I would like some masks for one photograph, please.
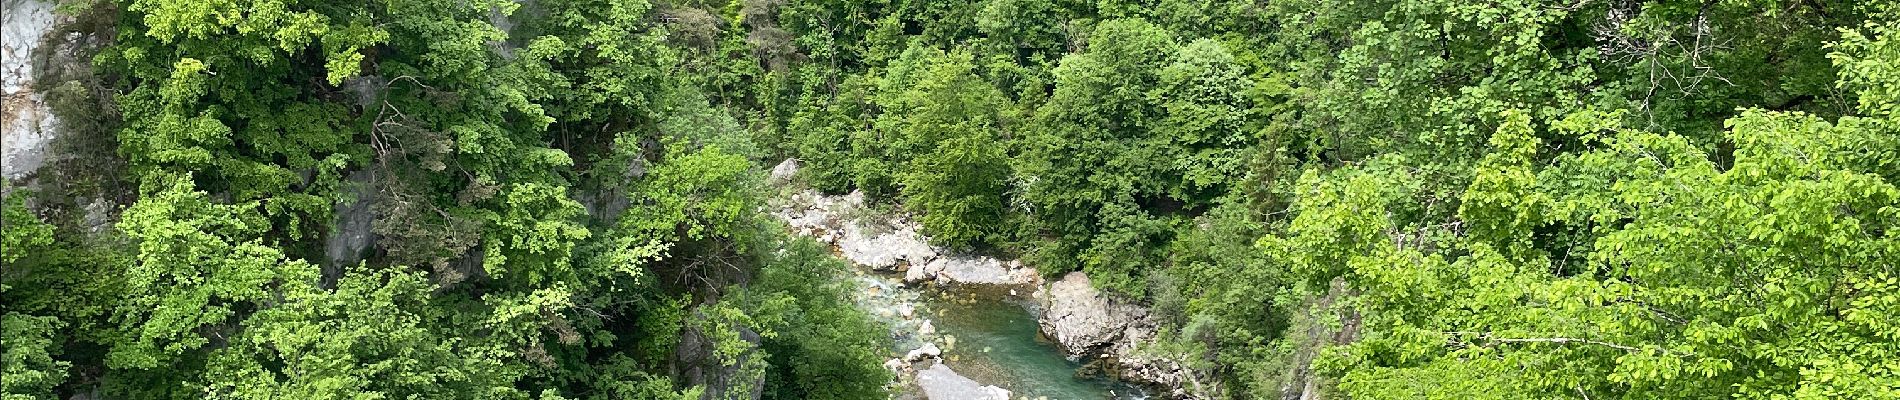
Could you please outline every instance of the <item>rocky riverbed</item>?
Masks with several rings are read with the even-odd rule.
[[[910,398],[947,399],[1070,398],[1143,398],[1150,395],[1130,383],[1158,390],[1169,398],[1190,398],[1194,379],[1168,360],[1145,356],[1136,349],[1154,336],[1156,325],[1145,307],[1116,300],[1093,288],[1085,274],[1073,271],[1050,283],[1019,261],[960,254],[930,245],[920,226],[906,216],[871,211],[861,193],[828,196],[815,191],[794,189],[797,161],[788,160],[774,168],[769,181],[788,193],[773,204],[771,212],[795,232],[832,245],[839,255],[860,267],[856,278],[863,289],[858,303],[891,326],[897,347],[886,366],[899,373],[898,385]],[[1050,357],[1035,357],[1038,351]]]

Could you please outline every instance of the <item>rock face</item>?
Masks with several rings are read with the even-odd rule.
[[[1092,287],[1090,279],[1083,272],[1072,272],[1051,284],[1045,295],[1046,308],[1040,323],[1045,334],[1057,342],[1070,354],[1102,354],[1113,350],[1126,339],[1144,339],[1154,330],[1145,308],[1118,303]]]
[[[0,18],[0,50],[3,60],[0,64],[4,66],[4,76],[0,78],[0,86],[8,96],[27,88],[33,78],[33,63],[29,60],[42,42],[42,37],[52,30],[58,19],[54,13],[55,2],[46,0],[4,0],[4,13]]]
[[[326,261],[322,266],[322,281],[325,287],[331,287],[341,276],[342,270],[363,260],[374,244],[375,237],[372,231],[374,216],[371,206],[374,200],[375,191],[370,188],[372,176],[368,171],[358,171],[351,174],[348,179],[350,188],[347,192],[350,197],[348,201],[340,201],[333,206],[334,220],[333,227],[325,239],[325,249]]]
[[[56,119],[46,105],[40,88],[33,82],[36,67],[44,67],[33,61],[45,35],[52,32],[60,18],[53,13],[55,3],[50,0],[4,0],[4,13],[0,15],[0,58],[0,86],[4,91],[4,100],[0,107],[0,178],[19,179],[36,170],[47,161],[50,143],[55,133]]]
[[[1103,366],[1117,372],[1121,379],[1171,389],[1163,392],[1175,398],[1193,398],[1187,389],[1198,385],[1191,374],[1173,361],[1143,354],[1136,348],[1154,338],[1157,326],[1147,307],[1121,302],[1094,288],[1086,273],[1070,272],[1041,291],[1040,300],[1044,305],[1044,311],[1038,321],[1044,335],[1052,339],[1070,355],[1098,360],[1110,364]]]
[[[983,385],[959,374],[946,365],[939,363],[917,373],[917,383],[922,388],[926,398],[933,400],[1010,400],[1010,392],[999,387]]]
[[[722,361],[716,353],[717,343],[708,335],[689,324],[681,332],[681,339],[674,352],[672,361],[673,375],[681,377],[686,385],[705,387],[700,400],[757,399],[763,397],[765,361],[759,355],[758,348],[761,338],[757,333],[743,326],[731,326],[748,345],[747,350],[729,364]],[[706,318],[696,312],[694,318]]]
[[[1292,343],[1294,348],[1285,380],[1280,389],[1280,400],[1317,400],[1329,398],[1321,387],[1322,378],[1315,373],[1313,364],[1322,349],[1332,345],[1346,345],[1357,341],[1364,317],[1358,311],[1349,307],[1338,307],[1339,300],[1357,295],[1348,286],[1343,278],[1335,278],[1324,295],[1308,301],[1294,317],[1286,339]]]

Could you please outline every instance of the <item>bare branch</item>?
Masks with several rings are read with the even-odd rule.
[[[1634,347],[1612,343],[1586,339],[1559,337],[1554,337],[1550,338],[1503,338],[1489,339],[1492,341],[1502,343],[1551,343],[1558,344],[1579,343],[1603,346],[1628,351],[1638,351],[1639,349]]]

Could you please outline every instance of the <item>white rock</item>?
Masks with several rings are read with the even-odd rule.
[[[900,262],[906,262],[913,266],[925,264],[937,257],[937,250],[928,244],[926,239],[916,232],[916,226],[904,225],[896,226],[889,229],[871,229],[852,223],[844,223],[842,235],[837,244],[843,256],[854,263],[878,270],[891,270],[896,268]]]
[[[933,343],[926,343],[917,349],[911,351],[906,355],[905,360],[913,362],[931,358],[939,358],[943,352]]]
[[[917,334],[920,336],[930,336],[935,335],[936,329],[930,320],[923,320],[917,329]]]
[[[52,157],[50,144],[56,132],[57,121],[45,103],[42,91],[32,80],[35,74],[33,57],[44,36],[52,32],[60,17],[53,12],[56,2],[48,0],[5,0],[4,13],[0,15],[0,59],[0,72],[4,96],[4,105],[0,105],[0,120],[5,122],[0,128],[0,177],[15,179],[34,171]]]
[[[1034,286],[1041,286],[1043,281],[1039,272],[1032,268],[1014,268],[1009,273],[1012,283],[1021,285]]]
[[[0,85],[6,95],[11,95],[25,89],[33,78],[33,67],[31,57],[41,43],[42,36],[51,31],[58,17],[54,12],[56,2],[48,0],[6,0],[4,4],[4,14],[0,23],[0,33],[4,33],[4,37],[0,39],[0,47],[4,76],[3,81]]]
[[[939,363],[917,373],[918,386],[922,388],[926,399],[935,400],[1009,400],[1011,393],[1007,390],[993,385],[983,385],[969,378],[963,376],[941,363]]]
[[[946,262],[945,258],[939,257],[928,262],[922,265],[914,265],[906,271],[903,281],[907,283],[914,284],[929,281],[936,279],[937,273],[943,269],[943,263]]]
[[[940,258],[942,261],[940,269],[935,275],[937,281],[948,283],[977,284],[1010,284],[1016,281],[1008,269],[1004,268],[1003,263],[993,258],[981,257],[952,256]]]

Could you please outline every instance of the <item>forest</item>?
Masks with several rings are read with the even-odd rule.
[[[852,297],[851,266],[762,211],[779,192],[765,183],[773,164],[796,159],[800,185],[827,194],[861,193],[878,210],[914,215],[935,246],[1020,260],[1049,278],[1080,270],[1105,294],[1152,309],[1161,333],[1142,350],[1174,360],[1197,384],[1159,397],[1206,399],[1566,399],[1900,399],[1900,2],[1862,0],[57,0],[58,23],[33,55],[35,90],[59,120],[58,156],[25,177],[6,180],[0,255],[0,395],[5,399],[909,399],[884,365],[892,338]]]

